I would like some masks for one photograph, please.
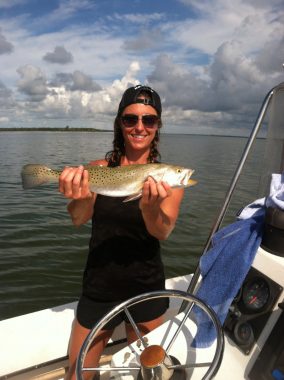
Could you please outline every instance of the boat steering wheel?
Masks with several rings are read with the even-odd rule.
[[[124,371],[137,371],[143,380],[156,379],[167,380],[171,378],[175,370],[183,370],[187,368],[209,367],[202,380],[210,380],[217,372],[220,366],[222,360],[224,347],[224,336],[221,324],[212,308],[196,297],[183,291],[173,290],[165,290],[146,293],[132,298],[122,303],[115,307],[102,318],[92,329],[85,340],[80,350],[76,365],[76,379],[83,380],[83,372],[88,371]],[[131,366],[106,368],[100,367],[94,368],[84,367],[86,355],[97,334],[101,331],[106,324],[121,312],[125,312],[138,338],[141,342],[144,348],[140,356],[140,367],[137,363],[136,367]],[[178,326],[176,331],[170,343],[166,349],[159,345],[152,345],[148,346],[147,341],[141,335],[128,309],[135,304],[156,298],[176,298],[187,303],[184,313],[184,317]],[[177,364],[173,363],[171,357],[167,354],[185,323],[194,305],[202,309],[213,324],[217,335],[215,352],[212,361],[207,363],[195,363]]]

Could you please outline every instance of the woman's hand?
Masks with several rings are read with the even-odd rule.
[[[155,182],[153,178],[150,176],[144,184],[142,191],[142,195],[139,204],[146,227],[150,234],[160,240],[165,240],[174,228],[179,211],[179,207],[184,193],[183,189],[172,189],[166,182]]]
[[[155,182],[155,181],[152,177],[148,177],[147,181],[145,181],[142,191],[142,197],[140,201],[140,207],[141,211],[144,208],[151,207],[149,208],[156,207],[154,206],[160,207],[160,203],[166,198],[172,195],[172,190],[171,188],[167,183],[163,182]]]
[[[78,167],[65,167],[59,178],[59,191],[66,197],[70,199],[74,199],[79,200],[84,199],[88,199],[92,198],[92,193],[89,187],[89,174],[87,170],[86,171],[82,165]]]
[[[59,191],[67,198],[72,199],[70,203],[68,204],[67,209],[71,217],[72,221],[74,225],[79,226],[87,222],[92,217],[93,213],[93,209],[96,198],[96,194],[91,192],[89,186],[89,175],[87,169],[86,171],[82,165],[78,167],[66,167],[61,174],[59,180]]]

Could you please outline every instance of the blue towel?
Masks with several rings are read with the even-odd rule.
[[[277,173],[271,175],[270,191],[269,196],[255,200],[254,202],[248,205],[241,210],[238,216],[238,219],[244,219],[257,216],[265,215],[266,208],[271,207],[280,208],[278,209],[284,210],[284,172],[281,174],[275,174]]]
[[[261,242],[264,220],[264,215],[236,221],[220,230],[213,236],[212,243],[212,248],[203,255],[200,260],[200,268],[202,277],[202,281],[196,295],[198,297],[213,308],[222,325],[227,315],[229,307],[241,286],[250,268]],[[216,337],[215,328],[203,311],[195,306],[194,309],[194,315],[198,324],[198,332],[193,342],[193,346],[198,347],[207,347],[211,345]]]

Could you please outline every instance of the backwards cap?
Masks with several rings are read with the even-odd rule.
[[[118,114],[121,114],[126,107],[132,104],[137,103],[141,103],[147,105],[149,105],[156,109],[157,112],[159,116],[161,115],[162,111],[162,109],[160,97],[156,91],[155,91],[151,88],[147,86],[140,85],[136,85],[138,86],[128,88],[124,93],[120,102],[118,110]],[[142,93],[140,92],[145,92],[149,95],[149,99],[142,99],[138,96]]]

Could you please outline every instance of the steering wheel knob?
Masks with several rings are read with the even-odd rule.
[[[173,369],[169,369],[168,366],[174,365],[173,364],[170,358],[162,347],[158,345],[153,345],[146,347],[140,356],[141,373],[143,380],[157,380],[161,379],[166,380],[170,379],[173,373]]]

